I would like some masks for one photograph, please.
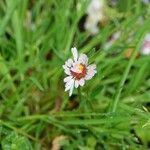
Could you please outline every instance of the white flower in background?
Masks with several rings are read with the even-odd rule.
[[[111,0],[112,7],[113,6],[115,6],[116,5],[118,1],[116,0]]]
[[[94,64],[88,65],[88,59],[87,55],[83,54],[80,54],[78,57],[78,52],[76,48],[75,47],[71,49],[73,55],[73,59],[68,59],[65,63],[65,65],[63,65],[64,71],[67,75],[68,76],[64,78],[65,86],[65,91],[71,90],[69,92],[69,96],[71,96],[73,91],[74,87],[77,88],[80,86],[83,86],[85,84],[85,80],[89,80],[94,76],[97,71],[96,70],[96,65]]]
[[[106,49],[110,48],[119,38],[121,34],[121,31],[119,31],[115,32],[111,37],[110,40],[106,43],[105,48]]]
[[[146,4],[150,4],[150,0],[144,0],[142,1]]]
[[[32,12],[28,10],[26,13],[25,20],[24,21],[24,25],[27,30],[29,30],[34,31],[35,29],[35,23],[33,23],[32,18]]]
[[[150,33],[147,33],[144,40],[142,47],[140,52],[141,52],[142,55],[150,55]]]
[[[87,19],[85,23],[85,29],[91,33],[92,34],[97,34],[99,32],[98,23],[104,20],[105,17],[104,12],[105,4],[104,0],[91,0],[87,9],[87,15],[88,15]]]

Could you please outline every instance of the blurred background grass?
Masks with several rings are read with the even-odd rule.
[[[89,2],[88,0],[1,0],[0,3],[0,149],[5,150],[46,150],[50,149],[55,150],[54,146],[60,149],[58,141],[61,141],[61,149],[68,150],[124,150],[149,149],[150,147],[150,81],[150,57],[141,55],[137,57],[143,41],[145,34],[150,31],[150,6],[139,0],[118,0],[114,7],[110,0],[106,1],[107,9],[106,14],[108,18],[105,23],[99,25],[100,29],[99,33],[95,35],[90,35],[84,28],[87,7]],[[98,73],[92,80],[88,81],[82,89],[81,101],[80,102],[76,90],[73,96],[69,98],[67,93],[64,92],[64,87],[63,80],[64,76],[62,66],[67,58],[71,56],[70,48],[74,46],[78,47],[79,51],[88,54],[90,61],[96,63]],[[118,31],[122,31],[120,37],[110,47],[106,49],[106,45],[112,34]],[[127,57],[125,54],[128,49],[132,49],[133,53]]]

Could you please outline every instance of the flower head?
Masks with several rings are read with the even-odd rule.
[[[69,96],[71,96],[73,91],[74,87],[77,88],[80,86],[83,86],[85,84],[85,80],[89,80],[94,76],[97,71],[96,70],[96,65],[94,64],[88,65],[88,59],[87,55],[83,54],[80,54],[78,57],[78,52],[76,48],[75,47],[71,49],[73,55],[73,59],[68,59],[65,63],[65,65],[63,65],[64,71],[67,75],[68,76],[64,78],[65,86],[65,91],[71,90],[69,92]]]
[[[105,10],[104,12],[106,5],[104,0],[91,0],[88,6],[87,10],[87,14],[88,16],[85,23],[85,29],[91,33],[92,35],[93,33],[93,35],[98,33],[99,31],[98,23],[103,22],[104,22],[108,19],[105,18],[107,18],[105,14]]]
[[[143,44],[141,51],[140,51],[142,55],[150,55],[150,33],[146,34]]]

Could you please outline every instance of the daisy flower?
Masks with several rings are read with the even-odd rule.
[[[64,71],[66,73],[67,77],[64,78],[65,86],[65,91],[69,91],[69,96],[71,96],[73,92],[74,87],[77,88],[80,86],[83,86],[85,84],[85,80],[89,80],[94,76],[97,71],[96,70],[96,65],[94,64],[88,65],[88,59],[87,55],[83,54],[80,54],[78,57],[78,53],[77,48],[75,48],[75,47],[71,49],[73,55],[73,59],[68,59],[65,63],[65,65],[63,65]]]
[[[150,55],[150,33],[146,34],[142,47],[140,52],[141,52],[142,55]]]
[[[87,10],[87,14],[88,16],[85,23],[85,29],[91,33],[92,35],[93,33],[93,35],[98,33],[99,31],[98,23],[101,22],[105,21],[106,19],[105,12],[104,10],[106,6],[104,0],[91,0],[88,6]]]
[[[146,4],[150,4],[150,0],[144,0],[142,1]]]

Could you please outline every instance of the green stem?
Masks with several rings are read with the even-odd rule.
[[[0,53],[0,64],[1,72],[2,76],[6,77],[8,81],[9,83],[10,81],[10,85],[11,87],[13,92],[16,91],[16,87],[14,83],[13,82],[13,77],[12,79],[10,72],[9,74],[9,70],[6,64],[5,63],[4,59]]]
[[[79,100],[81,103],[81,88],[79,86],[78,90],[78,94]]]
[[[113,108],[112,107],[112,112],[115,112],[120,98],[123,87],[128,75],[132,65],[133,65],[135,58],[137,54],[137,51],[136,48],[127,66],[127,68],[126,68],[122,78],[119,84],[116,94],[114,101]]]
[[[121,95],[122,90],[126,80],[131,68],[134,63],[134,61],[136,57],[141,44],[141,39],[142,35],[140,38],[140,41],[135,48],[131,57],[131,59],[130,59],[128,64],[123,74],[123,76],[120,82],[115,96],[114,101],[112,108],[112,112],[115,112],[117,108],[118,103]]]

